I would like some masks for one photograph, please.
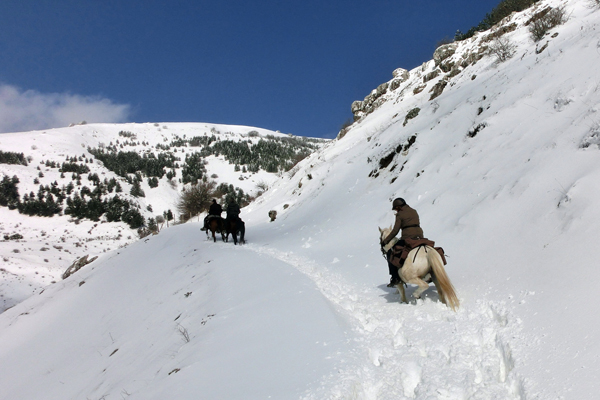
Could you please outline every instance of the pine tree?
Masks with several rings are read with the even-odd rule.
[[[0,183],[0,206],[6,206],[10,209],[15,209],[20,201],[19,196],[17,184],[19,183],[19,178],[15,175],[11,178],[5,175]]]
[[[135,197],[145,197],[145,193],[144,192],[141,188],[140,183],[137,179],[133,183],[133,185],[130,191],[130,194]]]

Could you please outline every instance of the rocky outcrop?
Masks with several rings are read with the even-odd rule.
[[[375,89],[371,93],[365,97],[363,101],[354,101],[352,104],[351,109],[354,116],[355,120],[364,116],[371,113],[371,112],[382,104],[382,101],[377,101],[387,92],[389,85],[387,82],[380,85]]]
[[[442,45],[436,49],[433,55],[433,59],[436,66],[440,68],[443,72],[447,72],[451,71],[455,64],[450,58],[455,54],[458,47],[458,43],[449,43],[451,44]]]
[[[403,82],[409,79],[410,74],[408,70],[402,68],[398,68],[393,71],[393,77],[402,81]]]
[[[436,98],[441,95],[446,86],[447,86],[448,82],[446,79],[441,79],[439,82],[434,85],[430,91],[431,95],[429,100],[432,100]]]
[[[353,102],[351,106],[351,110],[354,115],[354,119],[357,120],[371,113],[385,102],[386,100],[383,95],[390,91],[394,91],[400,87],[402,83],[406,82],[410,76],[410,72],[402,68],[399,68],[393,71],[393,76],[394,78],[391,82],[387,82],[380,85],[375,89],[361,101],[358,100]]]
[[[393,74],[394,78],[390,84],[390,89],[391,91],[395,91],[401,84],[405,82],[409,79],[410,75],[409,71],[406,70],[401,68],[399,68],[395,70],[394,69]]]
[[[443,61],[454,55],[458,47],[458,43],[449,43],[451,44],[442,45],[436,49],[433,55],[433,59],[436,66],[441,65]]]
[[[99,257],[96,256],[91,259],[92,260],[88,260],[89,255],[84,256],[78,259],[63,273],[62,278],[65,279],[72,275],[73,274],[86,265],[89,264]]]
[[[423,76],[423,83],[425,83],[437,77],[441,74],[441,71],[439,69],[435,69],[435,70]]]

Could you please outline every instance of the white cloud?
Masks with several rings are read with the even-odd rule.
[[[68,126],[72,123],[78,123],[82,121],[90,123],[118,123],[127,121],[131,110],[130,106],[126,104],[115,104],[111,100],[97,96],[83,96],[64,93],[53,93],[47,94],[32,90],[23,91],[15,86],[0,84],[0,133],[13,132],[19,132]]]

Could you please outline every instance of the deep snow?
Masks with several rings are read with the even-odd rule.
[[[106,253],[72,277],[55,284],[0,315],[0,399],[29,398],[152,399],[177,398],[434,399],[595,399],[598,394],[600,306],[594,296],[599,277],[597,241],[600,213],[594,202],[600,194],[600,149],[595,141],[599,131],[600,79],[596,67],[600,58],[600,11],[589,7],[589,1],[543,1],[539,6],[565,4],[569,20],[549,33],[547,49],[538,54],[524,23],[536,9],[511,16],[519,28],[505,35],[518,47],[515,56],[502,64],[487,56],[452,79],[441,96],[429,102],[429,88],[414,95],[413,90],[434,66],[432,62],[410,72],[411,78],[388,97],[375,112],[355,124],[345,137],[323,147],[241,213],[247,225],[247,245],[207,241],[197,222],[165,229],[158,235]],[[444,247],[448,256],[447,270],[462,302],[456,314],[439,302],[433,286],[422,300],[400,305],[399,295],[387,287],[387,268],[379,250],[377,227],[393,223],[390,200],[399,195],[420,212],[424,234]],[[395,154],[389,166],[379,169],[379,161],[417,132],[416,142],[406,151]],[[455,57],[480,44],[482,34],[460,46]],[[403,125],[407,111],[419,106],[420,114]],[[467,133],[483,122],[487,125],[473,138]],[[277,209],[278,220],[269,223],[267,213]]]

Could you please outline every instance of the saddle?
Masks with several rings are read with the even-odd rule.
[[[407,238],[404,239],[405,245],[396,244],[390,249],[391,251],[389,258],[390,263],[398,268],[402,267],[410,251],[416,248],[423,246],[429,246],[435,249],[440,255],[443,261],[443,265],[447,264],[443,248],[439,247],[435,247],[435,242],[427,239],[428,238]]]

